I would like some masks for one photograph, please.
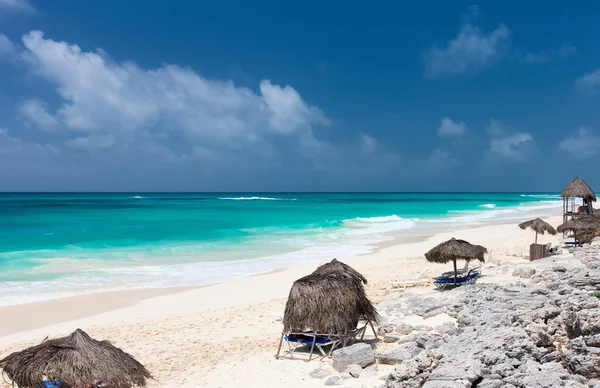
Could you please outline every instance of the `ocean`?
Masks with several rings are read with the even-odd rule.
[[[78,194],[0,193],[0,306],[16,304],[110,290],[209,284],[264,272],[306,261],[321,261],[373,252],[379,243],[409,234],[437,228],[450,229],[454,227],[553,214],[559,207],[557,193],[281,193],[147,193]]]

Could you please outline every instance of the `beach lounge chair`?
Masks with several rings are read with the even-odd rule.
[[[456,285],[455,283],[454,272],[449,272],[445,273],[441,276],[434,278],[434,284],[436,288],[442,290],[447,288],[451,288],[455,286],[460,286],[466,284],[474,284],[479,276],[480,276],[480,272],[474,269],[470,269],[466,274],[458,274],[456,278]]]
[[[42,383],[39,384],[37,388],[61,388],[60,382],[57,378],[53,381],[49,380],[48,379],[44,377]],[[84,388],[101,387],[103,382],[99,379],[95,379],[93,383],[85,386]],[[75,387],[73,388],[77,388],[79,387]]]
[[[358,337],[363,340],[367,325],[371,322],[367,322],[362,326],[358,327],[345,335],[341,335],[337,333],[327,334],[316,333],[309,331],[298,333],[282,333],[278,350],[276,355],[276,359],[286,358],[286,359],[310,361],[313,359],[315,347],[319,351],[321,355],[319,359],[322,360],[332,356],[333,351],[339,348],[347,346],[354,343]],[[281,355],[281,349],[284,341],[286,342],[288,349]]]
[[[427,270],[420,272],[409,278],[392,281],[391,284],[393,288],[406,288],[407,286],[414,285],[425,284],[430,283],[430,279],[427,279],[423,277],[427,271]]]

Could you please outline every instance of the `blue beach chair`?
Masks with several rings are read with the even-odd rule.
[[[331,357],[334,350],[354,343],[358,337],[363,341],[367,326],[370,325],[373,330],[375,337],[378,337],[370,321],[366,321],[363,325],[358,325],[354,330],[342,335],[335,330],[330,334],[315,333],[312,331],[307,331],[300,333],[295,333],[283,332],[280,341],[277,353],[275,354],[276,359],[286,358],[285,359],[312,361],[315,346],[321,354],[320,361],[327,357]],[[282,352],[282,346],[285,341],[289,350]],[[306,350],[308,346],[311,350],[302,352],[302,349]]]
[[[44,379],[38,386],[37,388],[61,388],[60,382],[57,378],[53,381],[49,381],[51,380]],[[96,387],[100,387],[102,383],[102,381],[98,381],[90,385]]]
[[[321,354],[321,360],[330,356],[340,343],[341,342],[341,338],[335,334],[320,334],[310,331],[306,331],[301,333],[283,333],[280,342],[279,349],[275,358],[300,359],[308,361],[312,360],[315,347],[318,349]],[[280,354],[281,350],[281,345],[284,340],[289,348],[284,354]],[[310,347],[308,354],[308,359],[306,359],[306,352],[300,352],[301,349],[306,349],[306,347]],[[330,349],[326,350],[327,346]]]
[[[440,290],[456,286],[460,286],[466,284],[474,284],[479,276],[480,276],[480,272],[472,269],[465,274],[457,274],[456,281],[456,285],[455,282],[454,273],[445,273],[441,276],[434,279],[434,284],[436,288]]]
[[[46,380],[42,381],[42,383],[38,385],[38,388],[61,388],[60,385],[60,383],[58,379],[57,379],[53,381]]]

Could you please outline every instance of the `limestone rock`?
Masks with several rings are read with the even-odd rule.
[[[357,378],[360,376],[363,371],[362,367],[360,365],[356,364],[352,364],[348,366],[346,370],[352,377]]]
[[[345,370],[350,364],[357,364],[363,367],[368,365],[375,361],[375,353],[370,345],[365,343],[355,343],[357,344],[333,351],[333,367],[336,371],[341,372]]]
[[[325,385],[328,386],[342,385],[343,384],[343,380],[341,377],[337,376],[331,376],[325,381]]]
[[[537,271],[533,268],[529,267],[523,267],[520,269],[519,276],[520,277],[524,279],[528,279],[532,277],[536,272]]]
[[[410,342],[400,346],[396,349],[390,352],[378,354],[377,358],[378,358],[380,363],[393,365],[398,364],[404,361],[412,358],[423,351],[423,348],[419,347],[416,342]]]

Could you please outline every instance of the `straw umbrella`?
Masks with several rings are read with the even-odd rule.
[[[466,260],[464,261],[478,260],[484,263],[485,259],[484,256],[487,251],[485,247],[478,245],[474,245],[464,240],[463,240],[453,238],[438,245],[425,254],[427,261],[438,263],[447,263],[452,260],[454,267],[454,283],[456,286],[457,280],[457,260]]]
[[[559,233],[564,233],[570,230],[574,233],[576,239],[579,243],[583,243],[590,242],[593,238],[594,234],[600,227],[600,220],[598,217],[590,216],[579,216],[579,217],[561,224],[557,229]]]
[[[146,387],[146,380],[152,378],[147,369],[130,355],[106,341],[96,341],[80,329],[78,329],[69,336],[45,341],[40,344],[12,354],[0,361],[0,367],[12,381],[22,388],[35,388],[41,383],[44,376],[53,381],[58,379],[61,387],[70,388],[91,386],[95,379],[101,379],[103,387],[118,388]]]
[[[361,283],[367,284],[367,279],[361,274],[350,266],[334,258],[331,262],[323,264],[316,269],[313,273],[315,275],[325,275],[331,273],[341,273],[345,274],[350,277],[356,282]]]
[[[379,317],[375,308],[367,296],[361,283],[358,283],[343,273],[335,272],[324,274],[310,274],[295,281],[290,291],[283,316],[284,331],[291,332],[300,332],[310,329],[317,333],[332,333],[336,331],[340,334],[345,334],[355,329],[358,322],[361,318],[372,322],[377,322]]]
[[[557,233],[556,229],[546,222],[538,218],[531,220],[522,223],[518,225],[521,229],[526,230],[524,229],[531,228],[536,233],[535,238],[535,244],[537,244],[538,233],[543,235],[547,232],[552,235],[554,235]]]

